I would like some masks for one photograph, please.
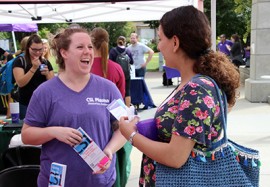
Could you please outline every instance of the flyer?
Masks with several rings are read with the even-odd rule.
[[[91,168],[95,173],[101,169],[100,166],[101,165],[105,166],[110,161],[108,157],[106,155],[98,146],[88,135],[80,126],[77,130],[81,132],[83,136],[82,141],[81,143],[74,146],[73,148],[81,157]]]
[[[66,171],[67,166],[66,165],[54,162],[52,162],[50,171],[49,182],[49,187],[64,187],[65,183],[65,179]]]

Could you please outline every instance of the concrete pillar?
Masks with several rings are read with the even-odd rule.
[[[270,71],[270,24],[269,20],[270,14],[270,0],[253,0],[252,3],[251,31],[251,48],[250,71],[250,78],[245,80],[245,98],[251,102],[268,102],[268,96],[270,96],[270,77],[269,79]]]

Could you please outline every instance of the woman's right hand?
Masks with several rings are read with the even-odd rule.
[[[67,127],[53,127],[52,132],[51,132],[56,139],[69,145],[73,147],[74,146],[80,143],[81,143],[82,139],[82,134],[77,130],[73,128]]]
[[[40,59],[38,58],[40,57],[35,57],[35,58],[31,60],[32,64],[32,66],[34,69],[38,69],[41,63]]]

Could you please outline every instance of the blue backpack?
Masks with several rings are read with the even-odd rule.
[[[24,56],[24,54],[21,54],[15,58],[12,59],[5,64],[0,70],[0,95],[6,95],[10,93],[14,87],[14,83],[13,70],[13,63],[16,59],[22,57],[20,56]]]

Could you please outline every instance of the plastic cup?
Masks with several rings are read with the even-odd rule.
[[[148,138],[153,140],[157,140],[158,138],[157,133],[158,135],[158,131],[155,120],[153,119],[146,119],[148,120],[144,120],[140,121],[136,124],[138,132],[144,136]]]
[[[18,125],[19,121],[19,103],[17,102],[15,103],[10,103],[10,111],[11,115],[12,123],[17,123]]]

